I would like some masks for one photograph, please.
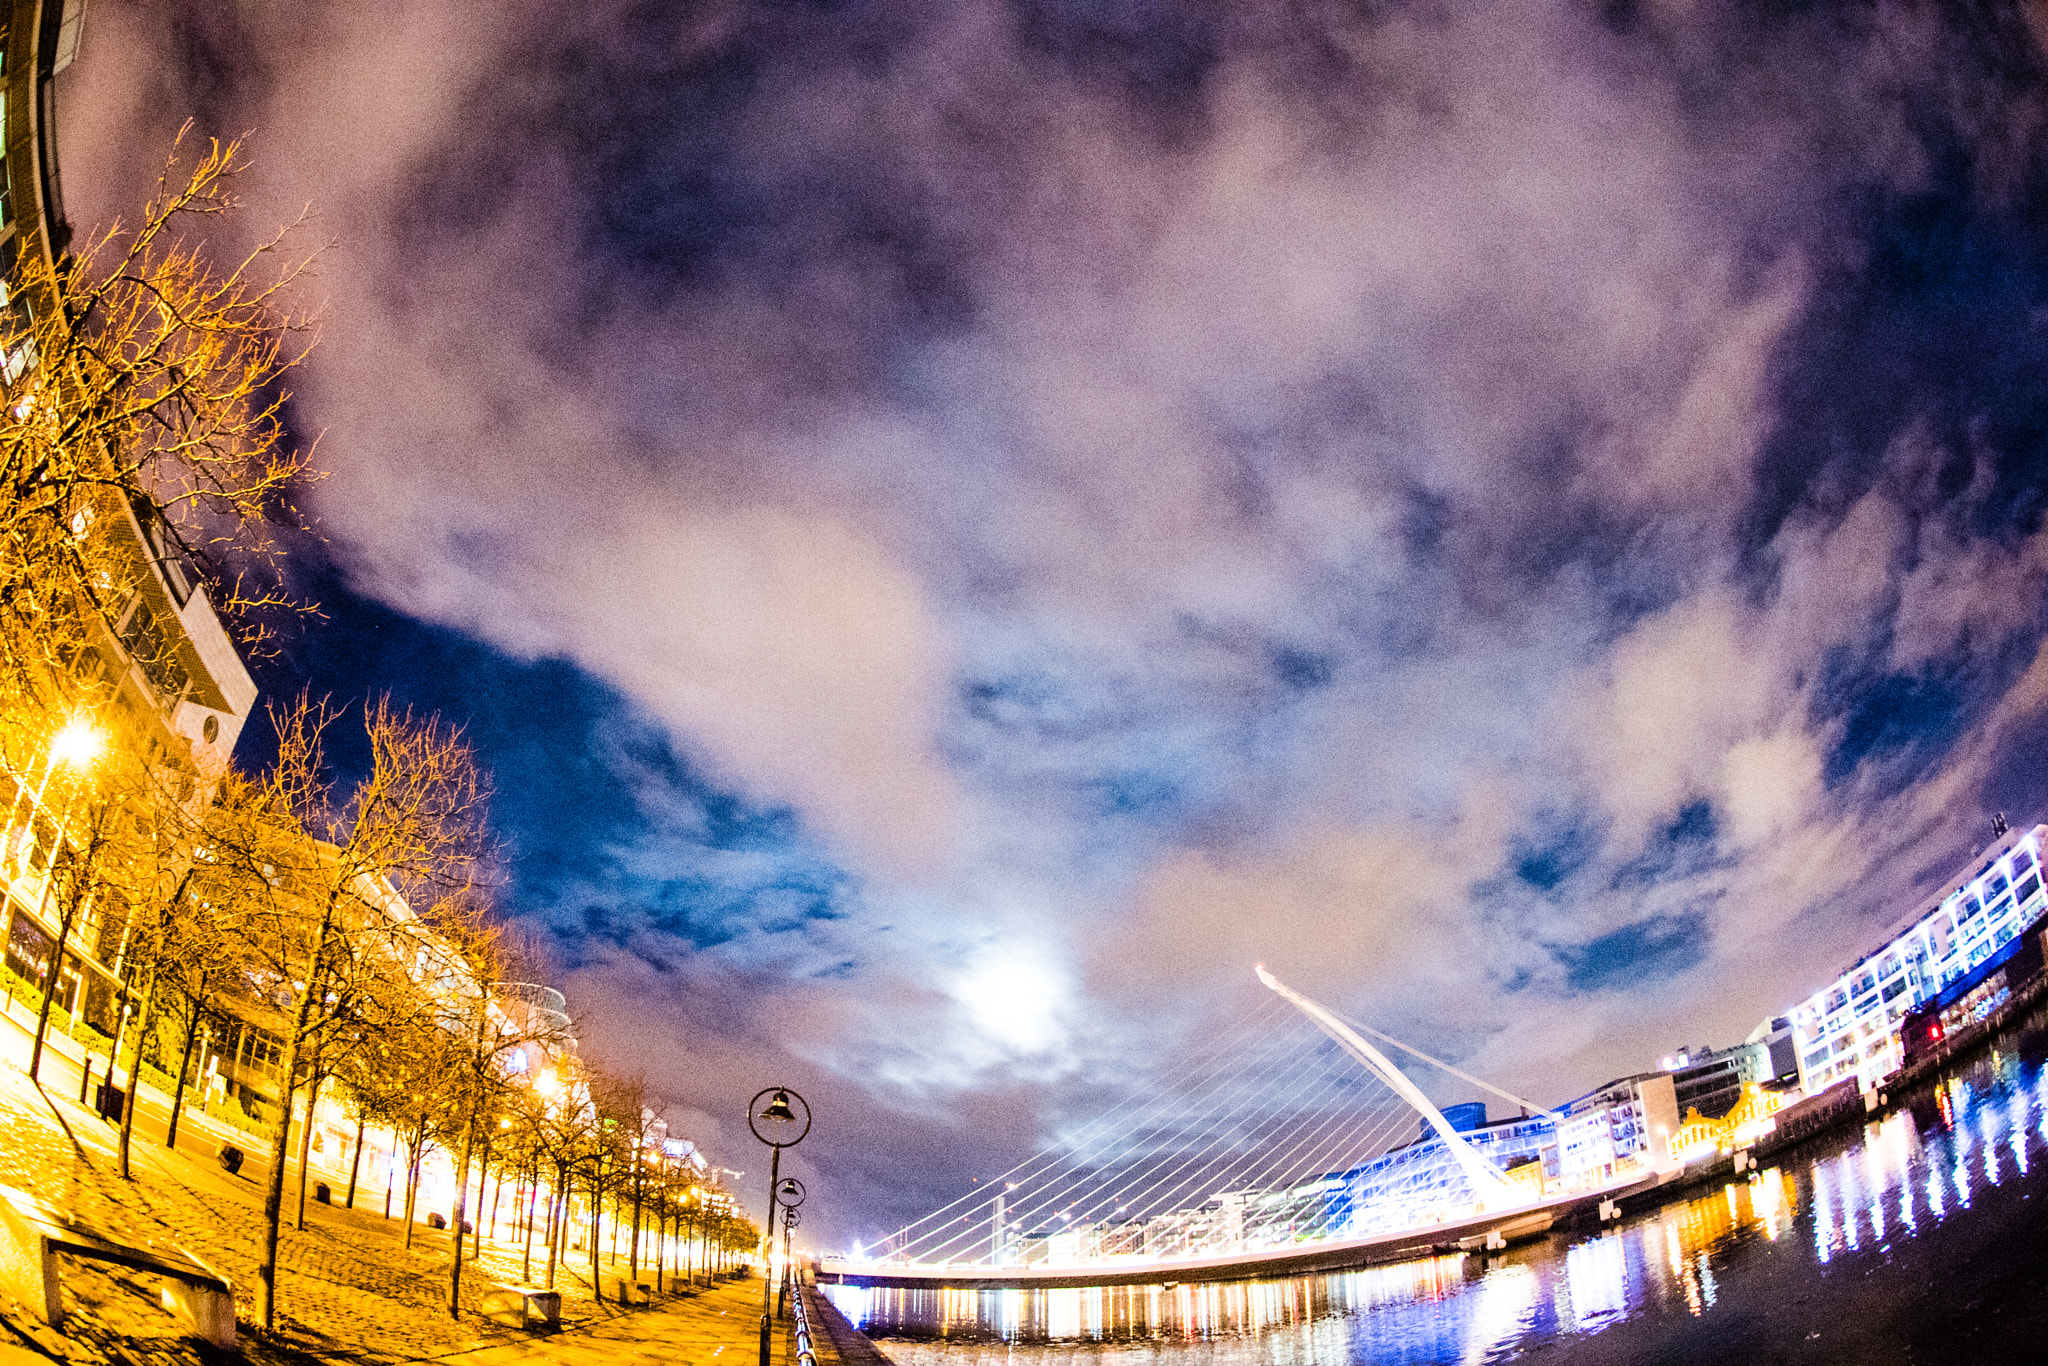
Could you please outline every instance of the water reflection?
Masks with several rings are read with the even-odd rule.
[[[1600,1332],[1632,1317],[1665,1315],[1708,1319],[1722,1303],[1801,1303],[1810,1281],[1873,1256],[1913,1259],[1924,1235],[1967,1213],[1989,1188],[2037,1179],[2048,1150],[2048,1068],[2002,1051],[1915,1097],[1907,1107],[1779,1165],[1704,1191],[1601,1233],[1564,1234],[1487,1260],[1453,1256],[1345,1273],[1270,1281],[1033,1291],[926,1291],[833,1287],[828,1293],[847,1315],[880,1339],[903,1366],[956,1366],[1035,1355],[1070,1360],[1139,1351],[1153,1358],[1199,1357],[1220,1363],[1474,1363],[1506,1356],[1546,1340]],[[1941,1268],[1930,1263],[1925,1281],[1938,1284]]]

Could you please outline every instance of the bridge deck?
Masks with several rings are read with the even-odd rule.
[[[851,1263],[829,1258],[819,1263],[819,1283],[869,1287],[985,1289],[1043,1289],[1234,1280],[1277,1277],[1378,1265],[1484,1247],[1489,1233],[1499,1233],[1508,1243],[1539,1236],[1563,1219],[1606,1200],[1618,1201],[1670,1183],[1674,1173],[1661,1178],[1655,1175],[1593,1191],[1576,1193],[1465,1221],[1400,1230],[1360,1238],[1203,1257],[1107,1260],[1080,1265],[992,1267]]]

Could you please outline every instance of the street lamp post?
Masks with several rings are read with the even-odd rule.
[[[782,1178],[775,1190],[776,1203],[782,1208],[784,1252],[783,1274],[779,1280],[775,1311],[778,1318],[784,1314],[783,1294],[789,1289],[792,1261],[791,1232],[799,1221],[798,1207],[803,1203],[806,1193],[804,1185],[798,1178]]]
[[[800,1212],[794,1208],[788,1208],[784,1215],[784,1261],[785,1269],[782,1285],[785,1292],[796,1293],[791,1281],[794,1266],[793,1231],[800,1222]]]
[[[52,741],[42,781],[37,790],[31,810],[31,841],[35,840],[33,822],[40,816],[44,795],[53,772],[61,764],[84,774],[95,760],[104,744],[100,731],[81,716],[67,724]],[[85,892],[74,886],[69,889],[59,920],[59,930],[42,985],[43,996],[27,1075],[31,1082],[37,1081],[54,997],[62,975],[62,965],[76,913]],[[55,823],[53,845],[40,894],[39,910],[46,908],[64,849],[65,822],[61,819]],[[91,1063],[88,1054],[82,1085],[81,1104],[90,1081]],[[73,869],[74,882],[85,874],[85,869]],[[112,1062],[110,1058],[108,1075],[111,1082]]]
[[[800,1095],[786,1087],[769,1087],[758,1093],[748,1105],[748,1124],[755,1137],[772,1149],[770,1191],[763,1245],[763,1306],[760,1326],[759,1355],[760,1366],[770,1366],[771,1308],[774,1288],[767,1264],[772,1254],[776,1211],[780,1197],[779,1161],[782,1149],[799,1144],[810,1130],[812,1120],[809,1106]],[[761,1108],[763,1099],[771,1097],[765,1108]],[[762,1124],[770,1125],[769,1132],[763,1133]],[[791,1103],[803,1110],[800,1117]]]

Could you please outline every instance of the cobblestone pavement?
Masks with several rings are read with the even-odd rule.
[[[527,1366],[531,1363],[561,1363],[565,1366],[603,1366],[643,1359],[681,1366],[758,1366],[761,1287],[758,1279],[720,1284],[690,1298],[672,1299],[656,1307],[621,1315],[578,1332],[531,1338],[433,1358],[436,1366]],[[791,1366],[795,1356],[793,1327],[787,1318],[779,1321],[771,1337],[771,1366]],[[820,1366],[840,1366],[836,1359],[821,1361]]]
[[[733,1283],[650,1310],[625,1311],[592,1298],[587,1257],[573,1254],[558,1277],[565,1331],[541,1339],[490,1323],[472,1312],[489,1285],[521,1281],[520,1247],[486,1237],[481,1260],[465,1269],[464,1317],[452,1321],[445,1310],[448,1235],[419,1229],[412,1249],[403,1247],[403,1225],[368,1211],[309,1205],[306,1230],[284,1229],[281,1239],[278,1332],[266,1335],[251,1328],[259,1258],[261,1190],[246,1172],[232,1177],[213,1164],[139,1140],[131,1152],[132,1182],[119,1178],[114,1129],[64,1094],[60,1075],[47,1092],[36,1089],[19,1069],[0,1061],[0,1184],[19,1189],[123,1243],[175,1245],[217,1269],[235,1284],[244,1358],[297,1366],[333,1359],[385,1364],[454,1358],[481,1348],[505,1347],[509,1360],[582,1359],[580,1340],[603,1341],[610,1356],[658,1323],[696,1324],[689,1339],[729,1349],[703,1357],[729,1366],[743,1337],[748,1361],[756,1354],[758,1311],[737,1331],[732,1315],[758,1281]],[[61,1334],[50,1330],[17,1304],[0,1300],[0,1366],[26,1366],[21,1351],[43,1366],[55,1359],[82,1366],[113,1362],[188,1366],[216,1355],[185,1335],[187,1327],[159,1307],[153,1277],[65,1258],[64,1289],[70,1315]]]

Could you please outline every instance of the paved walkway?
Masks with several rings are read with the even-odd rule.
[[[70,1059],[46,1060],[46,1089],[34,1086],[8,1058],[19,1039],[0,1039],[0,1185],[17,1188],[124,1242],[165,1243],[189,1250],[230,1278],[236,1287],[244,1357],[267,1366],[300,1366],[325,1359],[384,1366],[501,1351],[505,1361],[580,1360],[638,1354],[631,1343],[667,1343],[663,1355],[753,1366],[758,1352],[759,1280],[731,1282],[648,1309],[624,1310],[591,1295],[588,1254],[574,1253],[558,1271],[565,1329],[541,1338],[469,1314],[454,1320],[447,1315],[448,1235],[417,1228],[412,1248],[404,1246],[404,1224],[374,1212],[309,1204],[306,1230],[284,1229],[280,1243],[279,1332],[268,1336],[252,1330],[262,1187],[251,1175],[252,1163],[231,1177],[205,1154],[174,1153],[137,1131],[131,1182],[119,1178],[113,1127],[77,1103],[78,1068]],[[53,1359],[79,1366],[194,1366],[204,1358],[182,1324],[160,1308],[152,1278],[65,1259],[65,1296],[71,1316],[60,1335],[0,1295],[0,1366],[49,1366]],[[486,1236],[481,1259],[464,1272],[465,1306],[473,1310],[490,1284],[523,1282],[519,1244]],[[0,1036],[16,1024],[0,1019]]]
[[[231,1144],[244,1151],[247,1161],[242,1171],[259,1184],[266,1166],[264,1135],[217,1118],[199,1107],[199,1094],[187,1089],[179,1122],[178,1151],[208,1164],[222,1145]],[[75,1099],[79,1096],[83,1068],[90,1064],[94,1081],[104,1081],[107,1065],[105,1052],[91,1052],[53,1027],[47,1038],[42,1071],[43,1084],[50,1093]],[[0,1060],[25,1071],[30,1059],[36,1012],[24,1001],[8,998],[0,1009]],[[147,1141],[162,1146],[167,1130],[171,1098],[146,1082],[139,1086],[135,1139],[138,1146]],[[357,1208],[381,1208],[387,1193],[377,1182],[378,1173],[373,1164],[358,1172]],[[326,1181],[339,1199],[347,1184],[348,1171],[330,1166],[316,1153],[311,1169],[314,1181]],[[289,1169],[296,1174],[295,1159]]]
[[[683,1366],[758,1366],[761,1282],[749,1280],[721,1284],[692,1296],[619,1315],[576,1331],[545,1335],[421,1360],[440,1366],[523,1366],[527,1363],[563,1363],[567,1366],[600,1366],[643,1358]],[[791,1366],[795,1356],[793,1325],[787,1317],[778,1321],[771,1335],[771,1366]]]

